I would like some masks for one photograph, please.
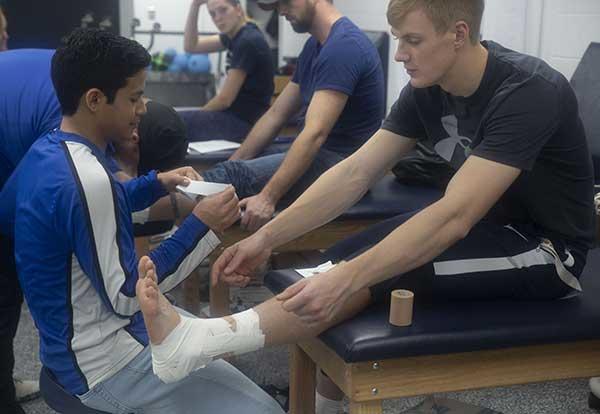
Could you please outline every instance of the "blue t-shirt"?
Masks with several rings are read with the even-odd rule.
[[[30,49],[21,49],[0,53],[0,184],[0,190],[19,162],[36,139],[59,126],[61,119],[61,111],[50,76],[50,67],[54,50]]]
[[[249,123],[254,123],[268,110],[274,89],[274,67],[270,49],[260,29],[254,23],[246,23],[232,40],[224,34],[220,35],[221,42],[228,49],[227,58],[227,70],[234,69],[243,70],[247,76],[235,100],[228,110],[237,117]]]
[[[359,28],[347,18],[344,17],[335,22],[326,41],[322,45],[313,37],[308,39],[299,57],[298,65],[292,80],[299,85],[305,113],[315,92],[321,90],[334,90],[348,95],[348,101],[325,143],[323,148],[349,155],[369,139],[371,135],[379,129],[385,112],[384,103],[384,79],[381,61],[375,47]]]

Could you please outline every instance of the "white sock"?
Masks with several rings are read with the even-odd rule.
[[[192,372],[203,367],[217,357],[233,354],[237,355],[263,348],[265,339],[263,335],[245,335],[243,331],[238,333],[231,330],[228,323],[223,319],[201,319],[191,318],[181,315],[181,321],[177,326],[165,339],[160,345],[152,345],[152,361],[154,373],[165,383],[169,383],[181,380]]]
[[[329,399],[323,396],[317,392],[315,392],[315,403],[316,407],[315,412],[317,414],[337,414],[342,413],[343,407],[343,400],[335,400]]]
[[[597,397],[600,398],[600,377],[594,377],[589,380],[589,384],[591,392]]]

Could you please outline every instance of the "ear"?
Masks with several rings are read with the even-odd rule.
[[[135,144],[139,144],[140,139],[139,136],[139,131],[136,127],[132,134],[132,140]]]
[[[106,97],[102,91],[96,88],[92,88],[85,93],[84,98],[84,102],[87,108],[92,112],[97,112],[102,105],[106,103]]]
[[[456,22],[455,31],[455,49],[459,49],[463,47],[465,43],[470,42],[470,29],[467,23],[461,20]]]

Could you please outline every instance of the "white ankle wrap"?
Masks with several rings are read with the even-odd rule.
[[[258,314],[252,309],[247,310],[239,313],[237,313],[230,316],[236,321],[236,327],[235,332],[242,335],[253,336],[264,336],[262,331],[260,328],[260,322]]]
[[[264,348],[264,335],[245,335],[231,330],[228,323],[222,319],[198,319],[181,316],[181,321],[177,326],[165,339],[161,344],[152,346],[153,371],[164,383],[177,382],[194,371],[203,367],[217,357],[232,354],[236,355]]]

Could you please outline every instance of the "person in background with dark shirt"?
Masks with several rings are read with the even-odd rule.
[[[181,115],[186,123],[191,141],[223,139],[241,142],[246,136],[256,121],[266,112],[269,107],[274,88],[273,80],[274,68],[270,49],[263,34],[256,25],[248,20],[239,0],[192,0],[185,29],[184,48],[187,53],[209,53],[227,50],[227,76],[223,85],[218,94],[198,110],[182,111]],[[220,32],[218,35],[198,36],[198,22],[199,8],[206,3],[209,14]]]
[[[278,203],[292,201],[314,182],[320,175],[361,147],[380,126],[384,115],[384,80],[381,60],[373,44],[353,22],[338,11],[330,0],[298,1],[261,1],[257,3],[262,7],[277,6],[280,15],[286,18],[296,32],[311,34],[300,54],[294,75],[268,111],[262,116],[230,159],[202,173],[203,179],[210,182],[230,183],[235,187],[245,211],[240,226],[254,232],[270,220]],[[288,150],[277,151],[267,148],[285,124],[297,113],[303,114],[301,131]]]

